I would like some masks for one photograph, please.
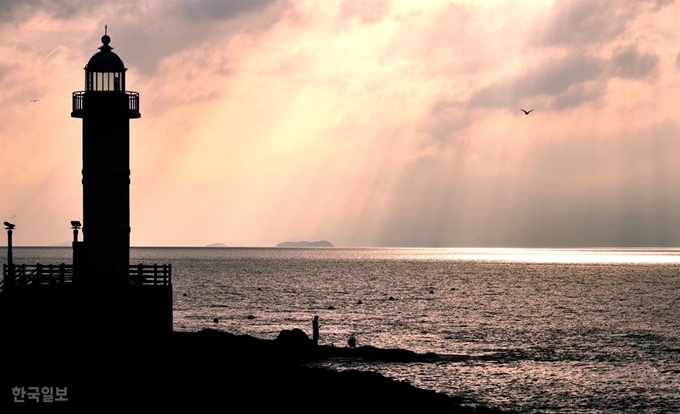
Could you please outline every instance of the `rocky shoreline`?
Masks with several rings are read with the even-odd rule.
[[[319,368],[306,367],[306,363],[332,358],[350,358],[386,362],[434,362],[439,357],[435,354],[419,354],[405,350],[369,347],[342,348],[312,344],[303,331],[283,331],[275,341],[213,330],[194,332],[174,332],[170,338],[139,341],[110,336],[106,338],[79,338],[71,342],[59,337],[51,344],[28,341],[10,351],[16,356],[6,364],[2,378],[1,402],[15,409],[44,408],[67,405],[71,408],[126,407],[149,407],[158,408],[191,407],[201,411],[209,409],[224,409],[228,412],[336,412],[341,413],[386,412],[451,413],[499,412],[484,406],[472,406],[461,399],[417,388],[405,382],[393,380],[371,372],[347,371],[340,372]],[[30,387],[68,387],[68,402],[50,403],[31,401],[15,404],[12,389]]]

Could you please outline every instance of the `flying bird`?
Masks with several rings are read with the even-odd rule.
[[[36,99],[32,99],[32,100],[29,101],[31,102],[37,102],[40,100]]]
[[[528,115],[529,113],[533,111],[533,109],[532,109],[528,111],[527,111],[523,109],[520,109],[525,113],[523,114]]]

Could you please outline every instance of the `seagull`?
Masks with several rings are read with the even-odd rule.
[[[31,102],[37,102],[40,100],[36,99],[32,99],[32,100],[29,101]]]
[[[529,113],[533,111],[533,109],[532,109],[528,111],[527,111],[523,109],[520,109],[525,113],[523,114],[528,115]]]

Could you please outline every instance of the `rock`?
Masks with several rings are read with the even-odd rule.
[[[391,296],[387,299],[390,301],[396,300],[395,299],[395,298]]]
[[[311,344],[311,341],[306,333],[300,329],[296,328],[290,330],[282,330],[277,337],[276,340],[279,343],[286,346],[305,346]]]

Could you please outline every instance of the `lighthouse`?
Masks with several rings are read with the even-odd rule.
[[[82,131],[83,243],[74,242],[74,263],[84,275],[94,278],[128,276],[130,241],[130,120],[140,118],[138,92],[126,91],[126,69],[123,62],[110,45],[111,38],[105,32],[99,52],[93,55],[85,67],[85,90],[74,92],[72,117],[82,119]]]
[[[138,93],[126,90],[126,68],[119,56],[112,51],[111,39],[105,31],[99,51],[92,56],[85,67],[84,90],[73,92],[71,117],[82,119],[82,184],[83,188],[82,221],[71,220],[73,232],[73,264],[17,264],[12,258],[11,235],[21,226],[5,221],[8,234],[8,263],[3,265],[0,287],[0,333],[5,332],[7,338],[19,338],[14,345],[19,349],[32,344],[43,344],[55,337],[71,338],[73,343],[92,342],[94,338],[129,340],[164,338],[172,332],[172,299],[171,264],[130,263],[130,120],[140,118]],[[77,240],[82,227],[83,241]]]

